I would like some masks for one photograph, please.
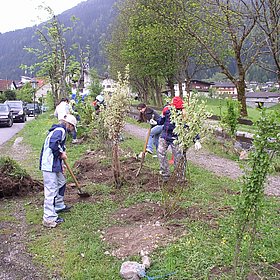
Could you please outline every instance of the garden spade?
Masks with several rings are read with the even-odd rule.
[[[147,146],[151,131],[151,126],[148,130],[148,131],[144,145],[143,151],[141,157],[141,161],[140,166],[136,174],[136,178],[138,176],[142,168],[144,162],[146,151]]]
[[[91,195],[86,192],[83,192],[81,189],[79,184],[74,174],[67,161],[65,159],[63,160],[65,165],[66,165],[67,169],[71,175],[73,179],[78,190],[78,195],[81,197],[86,198],[84,197],[88,197]]]

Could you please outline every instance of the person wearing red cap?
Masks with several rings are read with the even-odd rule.
[[[171,112],[170,107],[174,107],[178,113],[181,112],[183,113],[184,105],[183,101],[178,95],[172,99],[171,103],[164,107],[163,109],[161,118],[157,120],[157,124],[163,125],[163,129],[159,141],[158,151],[158,155],[160,166],[160,173],[163,177],[163,181],[168,181],[170,174],[169,166],[167,158],[167,152],[169,145],[171,149],[174,156],[174,165],[176,165],[179,159],[182,155],[182,151],[180,149],[178,145],[174,144],[174,140],[178,138],[174,132],[175,124],[171,122],[170,116]]]

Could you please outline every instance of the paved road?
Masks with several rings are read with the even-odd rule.
[[[17,123],[14,123],[12,127],[8,127],[0,126],[0,146],[2,145],[10,139],[16,134],[24,127],[24,123],[20,123],[16,122]],[[32,117],[28,117],[27,120],[28,121],[34,118]]]

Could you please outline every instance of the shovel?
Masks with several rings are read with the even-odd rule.
[[[144,162],[146,151],[147,146],[151,131],[151,126],[148,130],[148,131],[145,142],[141,158],[141,161],[140,166],[136,174],[136,178],[138,176],[142,168]]]
[[[81,189],[79,184],[74,174],[67,161],[65,159],[63,160],[65,165],[66,165],[67,169],[71,175],[73,179],[78,190],[78,195],[81,197],[88,197],[91,195],[86,192],[83,192]]]

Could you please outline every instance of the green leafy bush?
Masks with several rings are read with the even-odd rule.
[[[21,178],[29,175],[27,173],[24,169],[23,170],[17,162],[9,157],[0,157],[0,167],[1,173],[4,173],[12,177],[19,178]]]

